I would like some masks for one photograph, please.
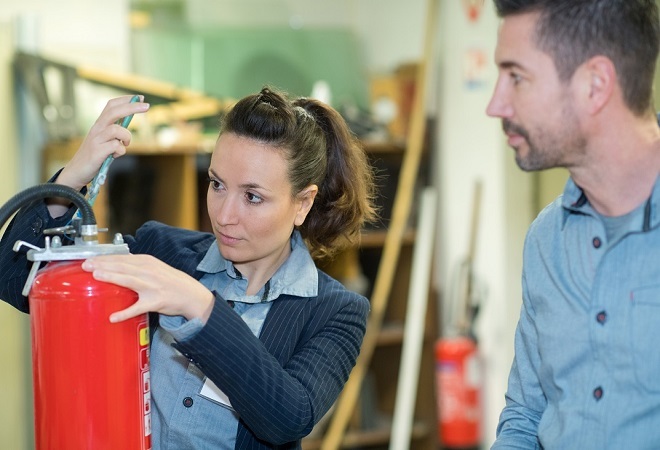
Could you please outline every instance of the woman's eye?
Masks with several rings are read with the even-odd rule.
[[[246,197],[247,201],[251,204],[258,204],[262,202],[264,200],[258,195],[250,192],[246,192]]]
[[[215,191],[217,191],[221,189],[222,187],[222,183],[216,179],[210,178],[208,180],[211,188]]]

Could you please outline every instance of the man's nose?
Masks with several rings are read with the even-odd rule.
[[[491,117],[502,118],[510,118],[513,113],[513,109],[504,88],[498,82],[487,106],[486,110],[486,114]]]

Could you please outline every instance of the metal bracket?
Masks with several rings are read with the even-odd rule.
[[[128,245],[124,243],[123,236],[119,233],[114,236],[113,243],[109,244],[79,245],[63,245],[60,236],[46,236],[45,241],[45,246],[43,249],[39,247],[22,240],[16,241],[13,247],[13,251],[17,252],[21,251],[24,247],[28,247],[27,255],[27,259],[33,262],[32,266],[22,292],[24,296],[28,295],[40,266],[41,262],[59,261],[82,260],[101,255],[129,254]]]

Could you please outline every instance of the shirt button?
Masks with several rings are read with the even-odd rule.
[[[31,228],[34,235],[37,235],[41,233],[43,222],[40,218],[38,218],[31,224]]]
[[[594,239],[593,237],[592,243],[594,247],[595,248],[597,249],[601,247],[602,243],[600,239],[601,238],[596,237]]]
[[[594,398],[598,401],[602,398],[604,392],[603,391],[602,386],[601,388],[600,386],[595,389],[594,388],[593,394]]]
[[[596,315],[596,319],[599,324],[604,325],[607,319],[607,315],[606,311],[601,311]]]
[[[183,404],[186,408],[190,408],[193,404],[193,399],[190,397],[185,397],[183,400]]]

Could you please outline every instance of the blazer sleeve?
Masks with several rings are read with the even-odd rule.
[[[29,313],[28,297],[22,295],[22,291],[33,263],[27,259],[27,255],[25,249],[14,253],[13,248],[16,241],[21,240],[42,248],[45,244],[44,229],[66,226],[75,212],[75,208],[71,208],[64,216],[55,219],[50,216],[44,201],[36,201],[31,205],[21,208],[6,229],[0,241],[0,298],[22,312]]]
[[[369,305],[365,298],[336,286],[315,299],[285,298],[276,300],[269,314],[277,317],[272,320],[267,319],[259,339],[255,337],[247,326],[222,298],[216,295],[216,302],[208,322],[200,332],[188,340],[175,344],[176,348],[192,361],[226,393],[245,426],[258,438],[276,445],[298,440],[307,435],[333,404],[341,391],[356,361],[365,331]],[[271,343],[269,349],[262,341]]]

